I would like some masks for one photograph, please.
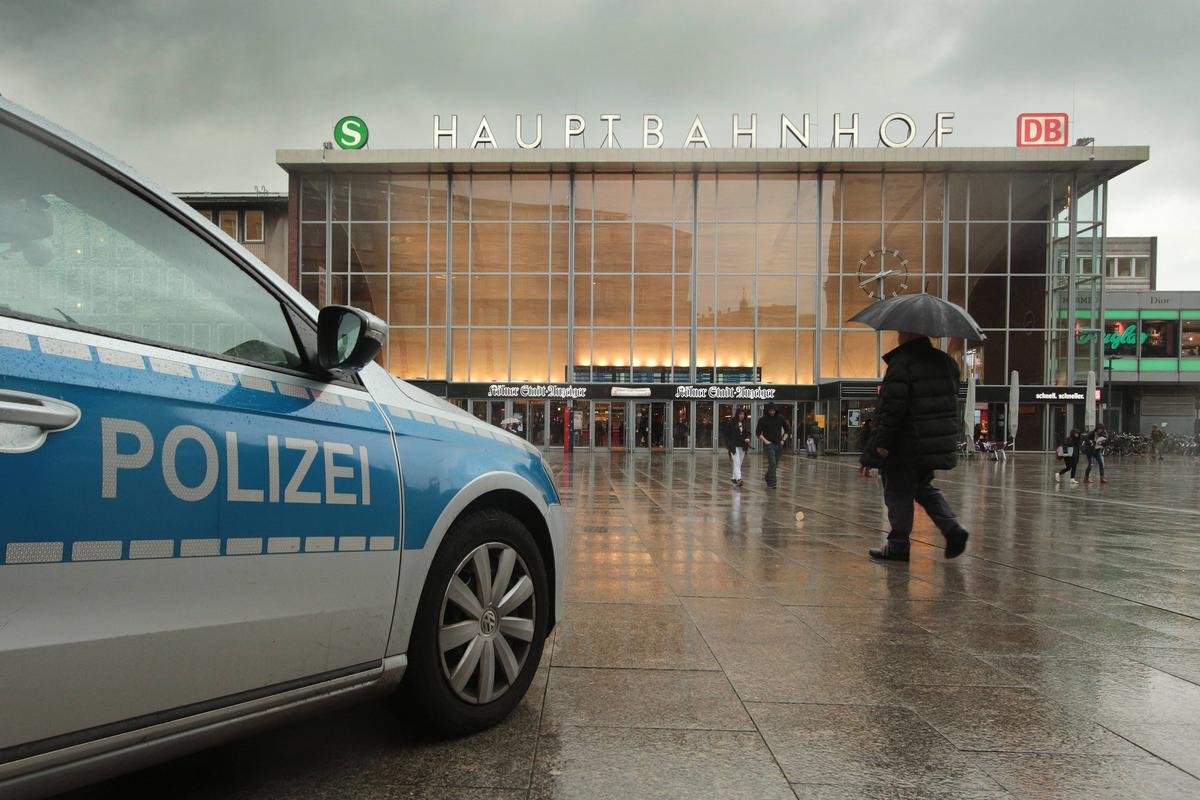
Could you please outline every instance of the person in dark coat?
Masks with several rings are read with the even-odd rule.
[[[1078,461],[1082,448],[1082,438],[1078,429],[1072,429],[1068,436],[1058,448],[1059,457],[1064,461],[1064,466],[1055,473],[1054,480],[1060,482],[1064,474],[1070,473],[1070,485],[1077,485],[1076,472],[1078,465]]]
[[[724,438],[726,447],[732,462],[732,483],[738,486],[743,486],[742,472],[741,468],[745,457],[751,446],[751,426],[745,410],[739,406],[734,417],[730,419],[726,427]]]
[[[791,434],[790,425],[785,418],[778,414],[778,410],[774,403],[768,403],[765,408],[765,413],[758,421],[755,433],[757,437],[763,444],[768,460],[768,464],[765,481],[769,487],[775,488],[777,481],[776,471],[781,452]]]
[[[890,526],[887,541],[882,547],[869,549],[869,556],[882,560],[908,561],[915,502],[920,504],[946,539],[945,556],[953,559],[964,551],[969,534],[961,525],[940,490],[931,485],[935,469],[953,469],[957,462],[956,448],[960,426],[957,400],[959,377],[958,365],[948,354],[934,347],[926,336],[901,331],[898,346],[883,357],[888,366],[881,385],[879,405],[874,417],[872,439],[873,453],[862,456],[860,471],[863,475],[876,462],[882,464],[880,471]]]
[[[871,456],[874,446],[871,439],[871,433],[873,426],[872,420],[868,418],[861,423],[859,434],[860,436],[860,463],[866,467],[864,477],[869,477],[871,473],[871,468],[879,466]]]

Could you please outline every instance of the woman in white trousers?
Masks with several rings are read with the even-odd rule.
[[[735,415],[728,423],[725,439],[727,449],[732,461],[732,475],[731,482],[735,485],[739,486],[743,485],[741,468],[746,455],[751,446],[752,430],[746,412],[743,408],[738,408]]]

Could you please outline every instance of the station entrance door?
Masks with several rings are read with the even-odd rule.
[[[634,402],[633,447],[634,451],[664,451],[668,446],[667,434],[669,427],[668,403],[664,401]]]

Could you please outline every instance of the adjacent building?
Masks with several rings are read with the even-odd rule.
[[[181,192],[178,197],[215,223],[228,235],[283,277],[287,278],[288,198],[286,194],[259,192],[236,193],[196,192]]]
[[[1193,435],[1200,408],[1200,292],[1108,291],[1105,296],[1104,323],[1104,376],[1111,390],[1107,424],[1114,429],[1148,434],[1152,425],[1164,426],[1168,433]]]

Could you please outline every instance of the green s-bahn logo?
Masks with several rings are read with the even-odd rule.
[[[340,149],[362,149],[367,143],[369,134],[367,126],[362,118],[355,116],[345,116],[337,121],[334,128],[334,141]]]

